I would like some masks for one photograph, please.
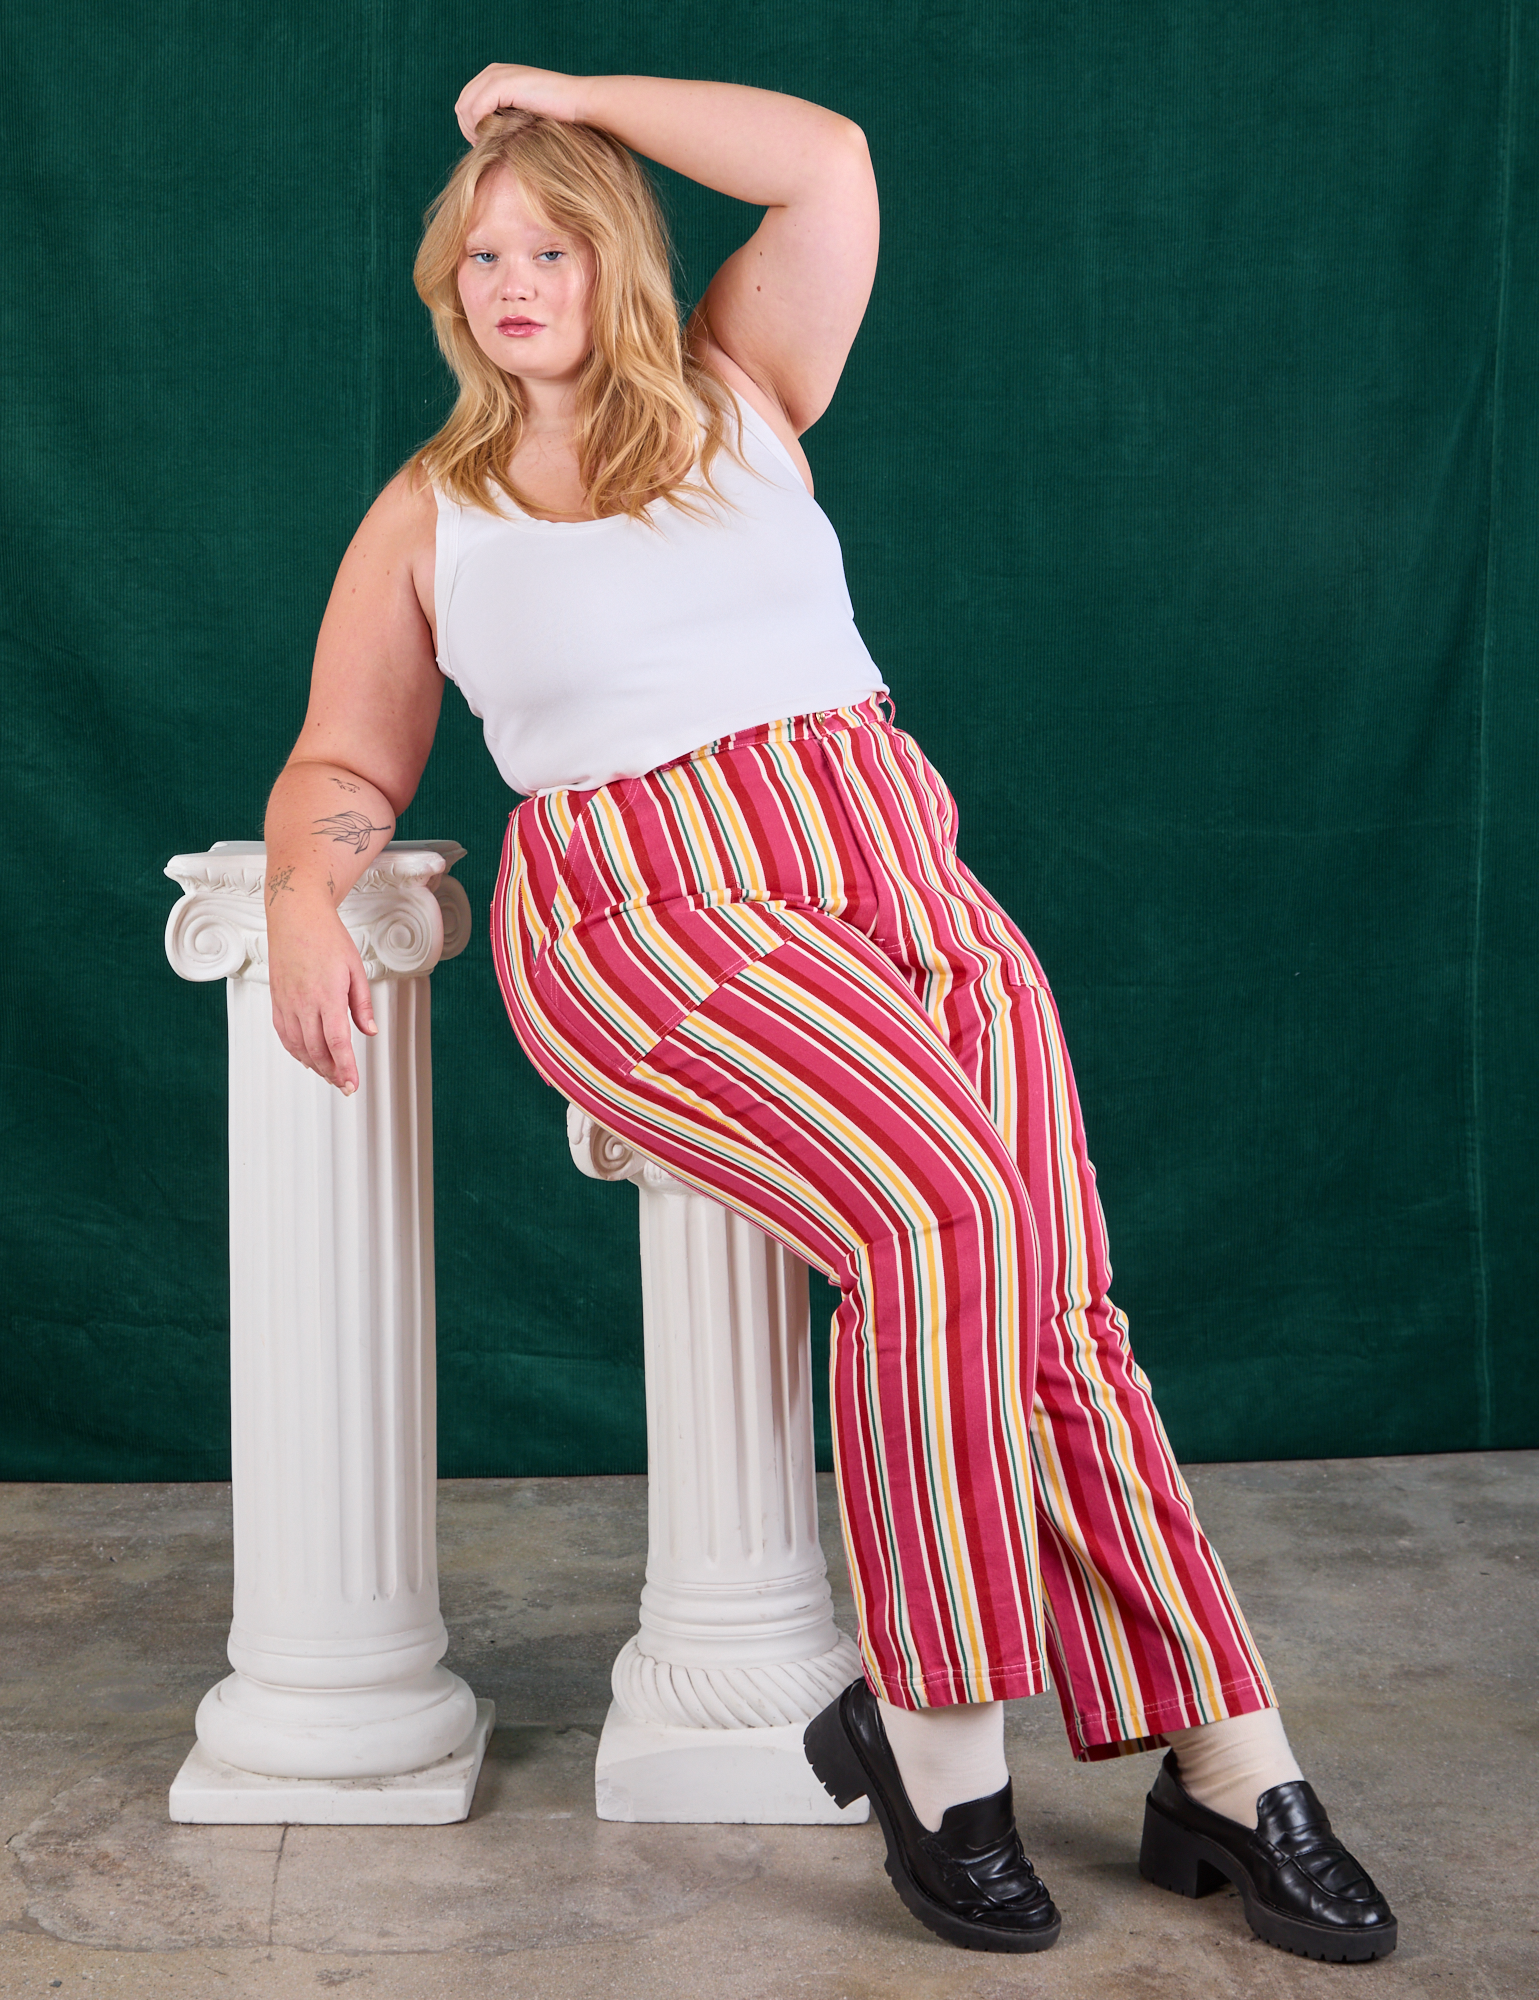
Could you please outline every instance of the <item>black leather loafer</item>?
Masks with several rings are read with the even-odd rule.
[[[1044,1950],[1056,1941],[1062,1920],[1023,1851],[1014,1822],[1011,1783],[992,1796],[950,1806],[938,1831],[927,1830],[914,1815],[873,1696],[863,1677],[850,1685],[805,1729],[804,1747],[815,1774],[841,1807],[863,1795],[869,1797],[886,1840],[886,1869],[905,1905],[931,1930],[954,1944],[977,1950],[1021,1952]]]
[[[1298,1954],[1329,1961],[1364,1961],[1386,1956],[1397,1944],[1397,1923],[1388,1905],[1364,1869],[1335,1836],[1327,1815],[1309,1783],[1298,1779],[1272,1787],[1258,1797],[1258,1826],[1254,1831],[1199,1804],[1183,1787],[1174,1750],[1166,1756],[1147,1800],[1140,1863],[1141,1875],[1159,1886],[1196,1898],[1231,1882],[1239,1891],[1250,1927],[1263,1941]]]

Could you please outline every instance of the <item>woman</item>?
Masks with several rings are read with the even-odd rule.
[[[832,1403],[840,1497],[866,1673],[807,1729],[808,1758],[835,1798],[871,1797],[900,1895],[934,1932],[971,1948],[1026,1952],[1054,1942],[1060,1917],[1019,1845],[1003,1751],[1003,1700],[1057,1687],[1077,1758],[1171,1746],[1146,1808],[1143,1873],[1190,1896],[1232,1878],[1259,1936],[1318,1958],[1369,1959],[1394,1947],[1395,1919],[1331,1828],[1291,1755],[1261,1659],[1193,1511],[1108,1288],[1104,1229],[1053,1002],[1030,946],[957,858],[954,802],[916,744],[882,713],[888,692],[854,625],[836,537],[816,504],[799,437],[827,407],[863,314],[876,263],[878,203],[863,134],[845,118],[800,100],[735,86],[489,66],[464,90],[456,111],[471,148],[431,212],[415,275],[462,394],[448,424],[380,494],[343,561],[320,634],[309,714],[267,814],[274,1023],[288,1051],[346,1094],[358,1087],[350,1024],[372,1034],[368,981],[335,908],[390,836],[427,760],[445,675],[459,682],[517,792],[493,915],[498,974],[516,1036],[544,1078],[674,1172],[741,1210],[836,1282]],[[756,233],[719,271],[681,340],[661,224],[636,152],[767,211]]]

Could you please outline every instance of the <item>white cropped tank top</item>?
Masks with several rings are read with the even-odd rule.
[[[506,782],[519,793],[594,787],[646,772],[718,737],[795,714],[852,705],[887,689],[855,625],[837,535],[769,425],[743,403],[742,464],[724,448],[713,461],[712,478],[733,506],[696,519],[661,501],[646,510],[656,529],[625,516],[573,523],[546,522],[523,512],[499,494],[496,514],[437,495],[435,607],[439,664],[483,722],[488,747]]]

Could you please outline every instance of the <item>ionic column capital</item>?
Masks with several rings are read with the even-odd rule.
[[[369,980],[414,978],[428,974],[441,959],[456,956],[468,943],[472,919],[464,888],[449,872],[466,851],[453,841],[407,842],[391,842],[370,865],[338,910],[358,949]],[[219,842],[206,852],[174,856],[164,871],[184,892],[168,919],[165,951],[174,969],[188,980],[243,979],[265,984],[268,980],[264,843]]]
[[[656,1192],[697,1195],[699,1190],[670,1173],[665,1167],[641,1154],[625,1139],[606,1128],[575,1103],[567,1103],[567,1137],[574,1165],[587,1177],[608,1182],[632,1181]]]

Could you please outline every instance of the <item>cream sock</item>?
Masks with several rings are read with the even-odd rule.
[[[1164,1731],[1165,1739],[1175,1751],[1182,1784],[1191,1796],[1214,1812],[1252,1829],[1257,1825],[1256,1799],[1272,1786],[1304,1776],[1292,1754],[1278,1710],[1266,1709],[1185,1729]]]
[[[1010,1776],[1003,1752],[1003,1702],[965,1703],[909,1711],[896,1708],[878,1698],[878,1708],[908,1797],[918,1819],[928,1830],[938,1831],[945,1811],[952,1805],[998,1793]]]

